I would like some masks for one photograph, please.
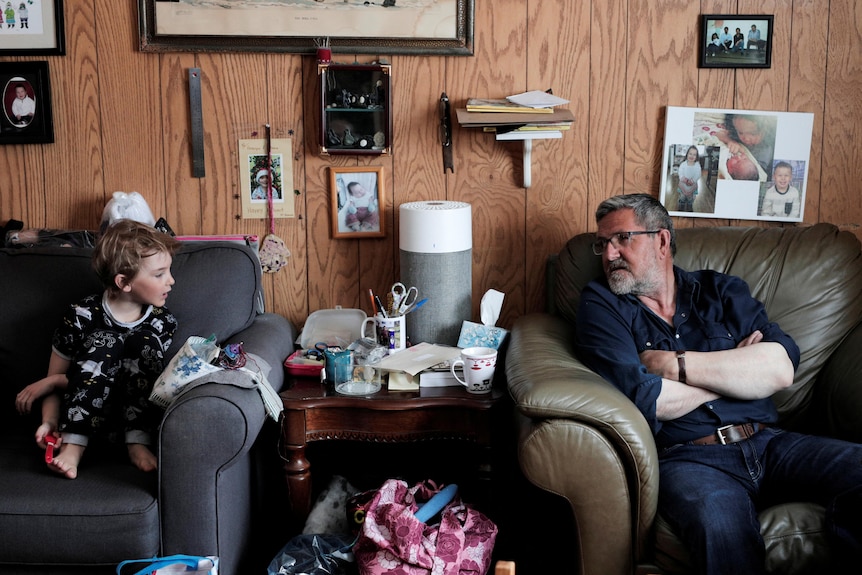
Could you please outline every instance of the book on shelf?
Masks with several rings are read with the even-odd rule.
[[[551,122],[546,124],[528,124],[521,126],[515,127],[513,128],[511,124],[505,127],[491,126],[483,126],[483,131],[488,133],[507,132],[549,131],[550,130],[565,131],[571,129],[571,122]]]
[[[574,122],[574,115],[570,110],[565,108],[552,110],[550,114],[535,113],[531,114],[525,113],[494,113],[472,112],[462,108],[457,108],[456,113],[459,124],[464,127],[475,127],[536,124],[555,124],[563,122]]]
[[[466,109],[471,112],[480,112],[501,113],[505,112],[518,113],[527,113],[548,114],[553,113],[553,107],[535,107],[516,104],[506,99],[471,98],[467,100]]]

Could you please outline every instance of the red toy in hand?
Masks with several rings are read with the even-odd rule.
[[[47,445],[45,455],[45,459],[46,463],[52,463],[54,455],[54,449],[59,441],[59,437],[53,432],[46,435],[45,440]]]

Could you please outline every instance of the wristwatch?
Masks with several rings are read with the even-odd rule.
[[[686,384],[686,376],[685,351],[677,351],[676,354],[679,370],[678,377],[678,381]]]

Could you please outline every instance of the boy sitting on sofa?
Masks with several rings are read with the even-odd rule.
[[[144,471],[156,470],[158,460],[150,448],[152,436],[160,420],[161,410],[148,400],[153,384],[164,368],[166,354],[177,326],[176,318],[163,306],[174,282],[170,269],[173,255],[180,245],[174,238],[151,227],[131,220],[119,220],[110,226],[98,240],[93,255],[93,266],[105,289],[103,293],[91,295],[70,307],[55,332],[47,376],[23,389],[15,399],[18,412],[28,413],[36,400],[43,397],[42,422],[35,434],[36,443],[44,450],[52,440],[60,450],[55,457],[45,457],[50,469],[70,479],[77,477],[79,463],[91,437],[123,435],[132,464]],[[63,392],[62,403],[58,393]]]

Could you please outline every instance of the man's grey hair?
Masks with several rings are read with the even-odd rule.
[[[598,207],[595,214],[597,224],[607,215],[621,209],[632,209],[637,223],[648,230],[655,230],[666,229],[670,232],[672,256],[676,254],[676,243],[675,232],[672,220],[664,206],[655,198],[647,194],[627,194],[615,196],[604,200]]]

